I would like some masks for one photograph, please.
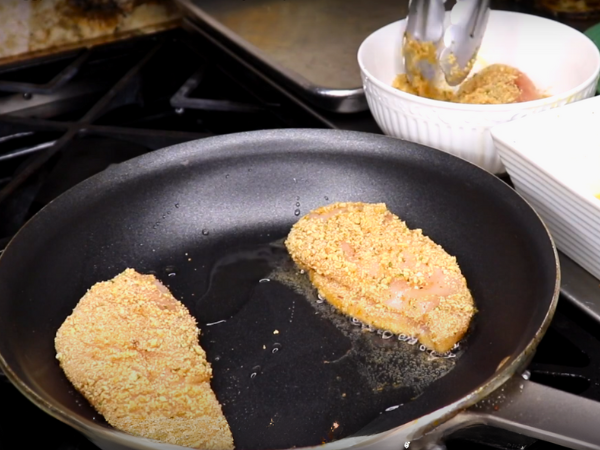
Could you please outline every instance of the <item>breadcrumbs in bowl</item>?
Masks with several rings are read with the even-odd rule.
[[[526,74],[513,67],[501,64],[493,64],[476,73],[460,85],[456,91],[448,89],[437,89],[428,81],[419,76],[414,77],[413,82],[409,82],[406,74],[399,74],[391,85],[395,88],[411,94],[436,100],[447,101],[458,103],[477,104],[503,104],[516,103],[537,100],[546,96],[538,90]]]
[[[590,97],[594,94],[600,71],[600,53],[593,42],[577,30],[552,20],[526,14],[491,10],[482,46],[472,72],[476,73],[491,65],[500,64],[517,69],[528,77],[543,97],[536,100],[504,104],[474,104],[435,100],[404,92],[392,86],[397,76],[403,74],[402,43],[406,20],[395,22],[376,31],[364,40],[358,51],[358,60],[368,105],[377,123],[385,134],[442,150],[467,160],[493,173],[504,173],[505,169],[494,146],[489,130],[492,126]]]

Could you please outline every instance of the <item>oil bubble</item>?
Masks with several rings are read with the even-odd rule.
[[[252,368],[252,373],[250,374],[250,378],[252,379],[256,377],[260,372],[261,368],[262,367],[258,365]]]

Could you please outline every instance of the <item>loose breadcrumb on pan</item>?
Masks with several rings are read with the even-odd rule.
[[[142,275],[130,268],[111,280],[95,284],[84,296],[59,329],[55,338],[56,356],[67,377],[112,426],[131,434],[186,447],[214,450],[226,450],[234,448],[232,435],[219,403],[210,385],[212,372],[204,351],[198,343],[199,330],[195,320],[184,306],[153,275]]]
[[[455,258],[417,229],[412,231],[399,218],[388,211],[385,204],[347,203],[336,203],[315,210],[302,218],[292,227],[285,244],[292,258],[300,268],[307,271],[312,282],[324,298],[342,312],[377,328],[415,337],[427,347],[441,353],[448,351],[463,338],[476,311],[472,296]]]

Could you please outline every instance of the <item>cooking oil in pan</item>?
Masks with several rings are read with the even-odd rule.
[[[286,251],[282,239],[270,244],[242,250],[235,254],[229,254],[214,265],[211,286],[205,298],[219,288],[214,284],[224,284],[214,280],[220,275],[225,277],[229,286],[242,286],[250,280],[255,284],[278,282],[304,297],[305,301],[314,309],[314,313],[331,322],[351,343],[351,349],[341,358],[354,358],[358,363],[361,374],[374,391],[383,391],[390,388],[410,387],[418,392],[437,379],[443,376],[451,370],[462,353],[462,349],[457,346],[450,352],[440,355],[427,349],[410,336],[396,335],[386,330],[378,330],[339,312],[319,295],[306,274],[297,268]],[[228,295],[228,313],[231,317],[243,306],[250,296],[246,289],[242,289],[237,300]],[[289,322],[294,320],[295,302],[289,306]],[[226,318],[220,320],[206,321],[205,325],[226,322]],[[235,279],[234,272],[244,279],[242,283]],[[203,301],[200,308],[205,310],[209,305]],[[327,363],[334,364],[339,361],[333,360]]]
[[[363,375],[374,391],[382,391],[388,388],[411,387],[420,391],[437,379],[445,375],[454,367],[456,359],[461,355],[462,351],[458,345],[451,351],[443,355],[427,350],[425,346],[419,344],[416,338],[403,335],[395,335],[389,331],[377,329],[341,313],[318,294],[307,275],[296,267],[290,257],[281,261],[276,268],[269,276],[271,280],[278,281],[304,296],[317,313],[332,322],[352,343],[352,350],[345,357],[356,357]],[[283,247],[283,243],[275,243]]]
[[[201,343],[213,368],[212,384],[239,446],[247,449],[303,447],[339,439],[357,432],[380,415],[419,396],[427,386],[453,369],[463,349],[442,357],[423,350],[414,339],[371,328],[339,312],[327,302],[318,297],[306,274],[299,272],[280,241],[271,244],[245,248],[231,253],[217,261],[211,269],[208,290],[192,309],[202,330]]]

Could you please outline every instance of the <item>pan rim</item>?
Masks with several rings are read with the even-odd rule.
[[[154,151],[109,168],[81,182],[50,202],[30,219],[12,238],[0,258],[0,271],[5,256],[25,229],[47,210],[52,209],[57,202],[69,201],[70,197],[85,189],[93,189],[95,184],[109,179],[126,177],[130,168],[144,166],[146,170],[161,164],[165,158],[172,158],[173,154],[179,159],[193,153],[194,157],[213,159],[217,156],[214,148],[207,151],[196,149],[199,142],[201,147],[217,147],[236,139],[248,141],[275,139],[292,141],[301,137],[303,141],[322,138],[343,139],[348,141],[379,140],[388,144],[397,139],[386,136],[363,132],[339,130],[295,128],[295,129],[261,130],[217,136],[186,142]],[[359,445],[378,442],[382,438],[406,432],[412,434],[427,431],[427,427],[434,421],[441,423],[467,408],[497,389],[522,368],[537,346],[547,330],[554,315],[560,294],[560,266],[556,247],[547,227],[533,207],[517,192],[506,184],[506,189],[522,200],[538,219],[542,225],[551,246],[555,261],[556,279],[549,307],[541,324],[522,352],[509,363],[503,366],[488,380],[458,400],[414,421],[385,432],[364,436],[351,436],[326,444],[313,447],[299,447],[299,449],[334,448],[341,442],[348,444],[353,438]],[[47,401],[33,390],[11,370],[3,356],[0,352],[0,368],[15,387],[29,400],[48,414],[88,436],[92,435],[101,438],[126,445],[136,444],[137,448],[150,448],[141,444],[151,445],[158,442],[150,439],[135,437],[114,428],[107,428],[98,424],[88,423]],[[416,144],[405,142],[410,147],[426,152],[434,152],[444,160],[451,161],[459,160],[463,163],[471,166],[498,182],[502,181],[472,163],[435,149]],[[167,448],[177,449],[183,447],[160,443]],[[239,157],[243,152],[236,155],[221,154],[221,157]],[[319,150],[303,149],[303,151],[317,152]],[[343,151],[351,153],[354,149],[348,149]]]

